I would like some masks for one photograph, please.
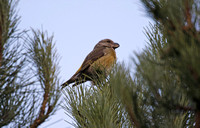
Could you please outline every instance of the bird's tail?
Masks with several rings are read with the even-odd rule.
[[[71,86],[74,87],[87,81],[89,81],[84,79],[80,80],[82,79],[78,80],[71,80],[71,79],[67,81],[61,85],[62,87],[62,89],[72,83],[75,83]]]
[[[66,82],[61,85],[62,89],[67,86],[70,85]]]
[[[86,79],[88,78],[84,76],[79,76],[76,74],[74,75],[67,81],[61,85],[62,87],[62,89],[72,83],[75,83],[71,86],[73,87],[77,85],[85,82],[89,80],[90,79]]]
[[[71,80],[73,79],[69,79],[69,80],[65,82],[61,85],[62,87],[62,89],[75,81]]]

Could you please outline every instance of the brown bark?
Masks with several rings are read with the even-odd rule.
[[[192,28],[193,26],[191,19],[192,17],[190,11],[189,3],[188,2],[190,1],[186,0],[185,5],[185,10],[186,8],[185,13],[187,25],[183,27],[184,30],[188,30]]]
[[[33,123],[34,124],[31,124],[30,128],[36,128],[42,123],[46,120],[44,119],[47,119],[49,115],[52,111],[53,110],[52,106],[48,106],[47,112],[45,114],[45,109],[47,106],[49,98],[49,89],[50,85],[46,85],[45,92],[43,96],[43,100],[40,110],[39,115],[35,120]]]
[[[178,105],[174,108],[177,110],[183,111],[184,112],[193,111],[194,112],[196,110],[190,107],[182,106]]]
[[[2,24],[3,21],[0,21],[1,22],[0,27],[0,68],[1,66],[1,65],[3,57],[3,41],[2,37],[3,33],[2,26],[3,22]],[[1,19],[0,20],[3,20],[3,15],[1,11]]]
[[[133,124],[134,125],[138,128],[141,128],[141,126],[139,122],[137,120],[131,106],[126,106],[128,112]]]
[[[1,66],[1,65],[3,57],[3,45],[2,42],[3,44],[2,39],[2,30],[0,25],[0,68]]]
[[[200,111],[199,109],[196,113],[195,126],[195,128],[200,128]]]

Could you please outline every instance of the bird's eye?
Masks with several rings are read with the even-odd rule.
[[[106,42],[111,43],[111,41],[109,40]]]

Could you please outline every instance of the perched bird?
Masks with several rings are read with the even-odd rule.
[[[97,78],[99,72],[100,74],[105,73],[105,71],[109,71],[112,67],[113,65],[116,61],[116,54],[115,49],[119,47],[120,46],[118,43],[114,43],[112,40],[108,39],[105,39],[100,41],[95,45],[94,49],[87,55],[87,56],[80,67],[77,71],[71,78],[61,85],[62,87],[62,88],[72,83],[74,83],[73,86],[83,83],[87,81],[91,81]]]

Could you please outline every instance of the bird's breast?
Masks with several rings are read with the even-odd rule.
[[[100,68],[98,67],[103,68],[107,70],[111,70],[110,69],[116,61],[116,54],[114,49],[110,48],[105,48],[103,52],[104,52],[104,56],[101,57],[92,64],[91,66],[96,68],[96,67]]]

